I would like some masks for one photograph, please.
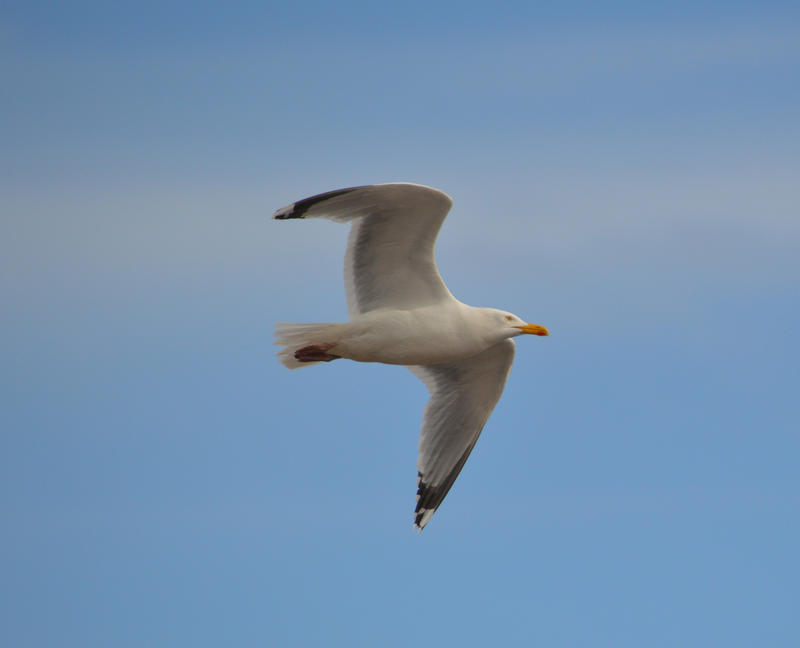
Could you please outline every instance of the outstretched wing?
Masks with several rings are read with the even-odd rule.
[[[324,217],[339,222],[352,222],[345,260],[345,283],[349,316],[353,318],[362,313],[386,307],[397,309],[415,308],[436,303],[453,298],[439,274],[434,257],[434,244],[441,226],[452,204],[452,199],[444,193],[429,187],[408,183],[390,183],[335,190],[298,201],[275,212],[274,218],[283,219]]]
[[[513,340],[507,339],[475,356],[452,363],[407,367],[428,387],[431,397],[424,410],[418,455],[418,490],[414,525],[421,531],[447,494],[465,463],[490,415],[502,393],[513,362],[515,347]]]

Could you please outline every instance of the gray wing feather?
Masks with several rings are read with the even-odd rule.
[[[408,369],[424,382],[432,397],[424,409],[418,456],[418,486],[415,525],[421,530],[441,503],[459,474],[502,393],[513,362],[515,347],[513,340],[507,339],[473,357],[453,363],[421,366],[409,366]]]
[[[350,318],[363,313],[385,307],[404,308],[418,307],[452,298],[437,269],[434,257],[434,244],[442,224],[452,204],[451,197],[433,188],[407,183],[389,183],[336,190],[301,200],[277,211],[273,217],[280,219],[323,217],[340,222],[352,221],[345,260],[345,284]]]

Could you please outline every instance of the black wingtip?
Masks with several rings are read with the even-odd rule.
[[[429,521],[445,494],[442,494],[440,498],[437,489],[431,488],[428,484],[424,482],[422,473],[418,472],[417,504],[414,513],[414,527],[420,534]]]
[[[304,218],[305,213],[312,207],[317,204],[328,199],[351,192],[364,187],[353,187],[343,189],[335,190],[312,196],[296,202],[275,212],[273,218],[277,220],[298,219]]]

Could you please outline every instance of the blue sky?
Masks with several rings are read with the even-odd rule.
[[[0,138],[0,478],[1,482],[0,641],[8,646],[408,646],[416,643],[575,646],[796,646],[800,638],[799,492],[800,164],[800,14],[795,3],[352,3],[9,3],[0,19]],[[347,229],[328,222],[272,222],[273,210],[308,194],[393,179],[440,187],[456,200],[436,248],[441,272],[454,294],[467,303],[505,308],[551,329],[551,338],[521,340],[506,391],[449,497],[420,537],[412,532],[416,443],[426,389],[404,369],[340,362],[290,373],[274,360],[273,321],[326,321],[346,318],[341,269]]]

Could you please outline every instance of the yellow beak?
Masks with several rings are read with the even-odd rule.
[[[523,326],[519,326],[513,327],[520,329],[523,333],[536,335],[539,336],[548,336],[549,334],[548,329],[542,326],[533,324],[526,324]]]

